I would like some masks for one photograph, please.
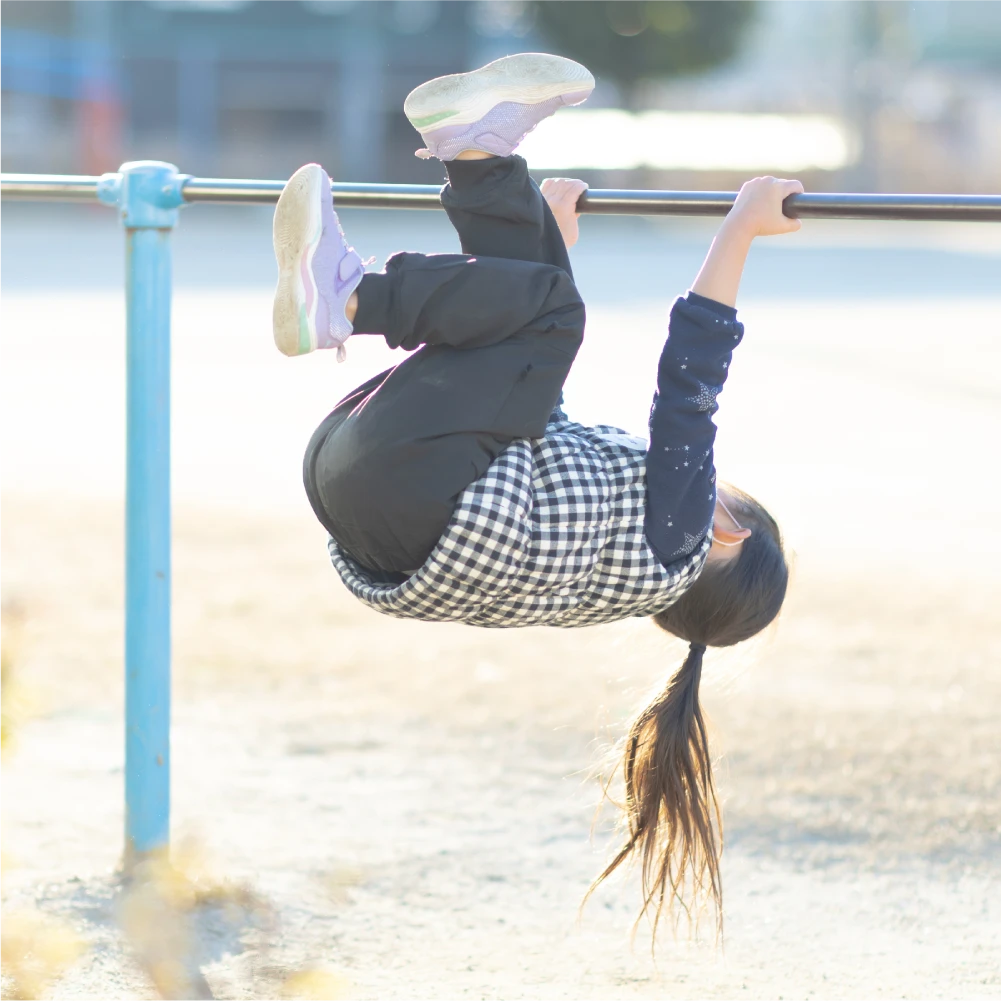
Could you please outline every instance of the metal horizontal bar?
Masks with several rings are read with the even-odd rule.
[[[0,193],[4,199],[89,201],[96,199],[99,178],[95,176],[79,175],[60,175],[0,173]]]
[[[440,188],[436,186],[338,182],[331,185],[338,207],[400,208],[440,208],[439,196]],[[183,186],[183,195],[186,202],[245,203],[272,204],[276,202],[284,186],[285,181],[200,178],[191,178]]]
[[[990,221],[1001,222],[1001,195],[817,193],[806,193],[792,196],[786,200],[786,215],[805,218],[959,221]]]
[[[1001,195],[943,195],[806,193],[787,199],[786,214],[794,217],[859,219],[1001,221]],[[585,193],[577,204],[580,212],[595,214],[627,214],[725,216],[737,195],[730,192],[693,192],[650,190],[595,189]],[[335,182],[332,187],[338,207],[417,209],[439,208],[439,187],[429,185],[403,185]],[[193,178],[184,185],[183,194],[187,202],[275,203],[284,185],[283,181],[264,181]]]
[[[792,217],[854,219],[966,221],[1001,221],[1001,195],[818,193],[806,193],[786,199],[786,214]],[[736,193],[639,190],[593,189],[584,194],[577,205],[582,213],[711,216],[724,216],[732,205]],[[336,182],[332,187],[338,207],[417,209],[439,208],[439,188],[431,185],[408,185]],[[183,198],[187,203],[274,204],[286,182],[277,180],[190,178],[183,184]],[[66,175],[0,174],[0,189],[4,198],[71,200],[84,200],[96,197],[98,177]]]

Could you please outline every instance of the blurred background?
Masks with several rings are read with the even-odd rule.
[[[1001,191],[1001,4],[974,0],[930,0],[918,3],[824,0],[533,2],[525,0],[143,0],[5,0],[2,6],[2,162],[4,170],[101,173],[135,157],[167,159],[189,173],[213,176],[285,177],[302,162],[319,159],[343,180],[437,181],[434,165],[413,161],[414,137],[402,113],[402,96],[428,77],[468,68],[513,51],[552,50],[584,61],[598,76],[598,89],[586,108],[562,116],[527,149],[539,169],[592,168],[597,183],[673,187],[729,188],[746,172],[796,172],[814,189],[889,191]],[[606,141],[592,142],[598,120]]]

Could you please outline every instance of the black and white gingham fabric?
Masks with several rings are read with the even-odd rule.
[[[644,534],[646,445],[643,441],[613,427],[588,427],[568,421],[560,410],[555,412],[542,439],[514,441],[490,466],[487,473],[462,493],[451,521],[433,553],[416,573],[401,584],[380,583],[329,540],[332,563],[346,586],[360,601],[388,615],[434,621],[458,621],[482,627],[518,627],[534,625],[576,627],[653,614],[675,602],[698,578],[711,543],[711,527],[692,553],[665,569],[650,549]]]

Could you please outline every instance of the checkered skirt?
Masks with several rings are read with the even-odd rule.
[[[650,549],[644,534],[646,443],[614,427],[588,427],[569,421],[559,410],[553,414],[543,439],[514,441],[491,465],[485,474],[463,491],[448,527],[424,565],[402,584],[382,584],[329,540],[328,547],[333,566],[348,589],[365,604],[387,615],[433,621],[458,621],[482,627],[583,626],[657,613],[675,602],[698,578],[711,543],[711,525],[692,553],[665,568]]]

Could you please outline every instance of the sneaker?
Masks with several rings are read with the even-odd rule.
[[[566,58],[542,53],[522,53],[501,58],[475,71],[435,78],[419,86],[408,95],[404,104],[405,114],[424,139],[427,149],[416,151],[418,156],[451,160],[464,150],[475,149],[501,156],[509,156],[529,132],[561,107],[580,104],[589,96],[595,85],[594,77],[583,65]]]
[[[363,264],[355,250],[348,246],[333,207],[330,178],[318,164],[307,164],[299,169],[287,182],[278,201],[273,222],[273,242],[279,273],[273,308],[273,329],[276,346],[287,356],[306,354],[316,349],[336,349],[340,360],[345,357],[344,344],[353,329],[345,314],[346,303],[364,275]]]

